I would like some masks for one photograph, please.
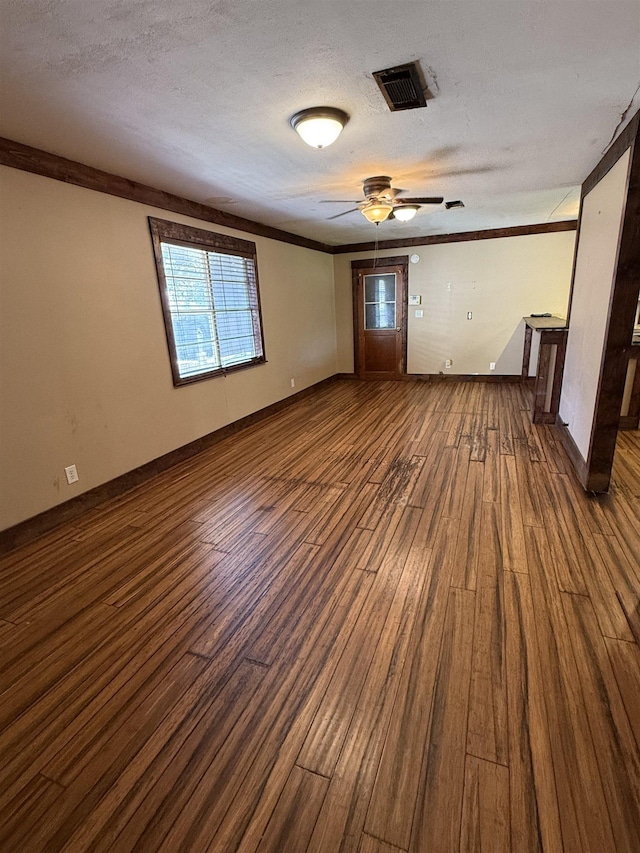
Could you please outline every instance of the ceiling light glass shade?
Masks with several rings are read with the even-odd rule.
[[[340,134],[349,117],[346,113],[341,110],[330,107],[317,107],[300,111],[290,118],[290,124],[307,144],[316,148],[323,148],[333,143]]]
[[[366,217],[369,222],[378,223],[386,220],[389,215],[393,210],[393,204],[382,201],[372,201],[361,209],[362,214]]]
[[[400,205],[395,207],[394,212],[394,218],[403,222],[410,221],[421,207],[418,205],[406,204],[408,205]]]

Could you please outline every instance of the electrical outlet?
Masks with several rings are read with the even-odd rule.
[[[77,471],[76,464],[65,467],[65,473],[68,485],[78,482],[79,478]]]
[[[294,388],[295,386],[295,379],[293,378],[290,379],[290,384],[291,388]]]
[[[453,363],[452,359],[446,359],[445,363],[445,367],[447,368],[451,368]]]
[[[496,363],[494,362],[490,362],[490,370],[495,370],[496,366]]]
[[[472,313],[473,312],[469,311],[467,313],[467,319],[470,320],[472,319]]]
[[[452,284],[451,282],[447,282],[446,286],[446,290],[449,292],[453,291],[452,290]]]

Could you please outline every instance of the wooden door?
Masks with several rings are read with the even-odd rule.
[[[408,266],[406,257],[383,258],[374,264],[373,260],[353,261],[352,266],[354,305],[355,370],[357,377],[365,379],[395,379],[406,373],[406,317]]]

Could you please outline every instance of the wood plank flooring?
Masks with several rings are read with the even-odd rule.
[[[610,495],[596,498],[583,494],[551,427],[530,425],[528,393],[520,385],[338,381],[2,559],[0,566],[0,850],[21,853],[92,851],[198,853],[639,853],[640,832],[640,432],[621,433]]]

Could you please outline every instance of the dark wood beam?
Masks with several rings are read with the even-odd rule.
[[[577,230],[577,219],[555,222],[495,229],[491,229],[407,238],[388,240],[380,240],[377,244],[378,249],[398,249],[412,247],[512,237]],[[349,244],[333,247],[333,254],[342,254],[366,251],[374,251],[376,247],[375,241]]]
[[[24,144],[0,137],[0,164],[39,175],[169,211],[193,217],[207,222],[286,243],[330,254],[337,254],[361,251],[374,251],[375,243],[371,242],[333,246],[207,206],[201,203],[110,173],[92,167]],[[576,229],[576,219],[558,222],[523,226],[389,240],[379,242],[378,249],[399,248],[544,233]]]
[[[117,175],[112,174],[5,138],[0,137],[0,164],[37,174],[67,183],[137,202],[259,236],[326,253],[333,254],[333,248],[320,242],[213,208],[195,201],[184,198]]]
[[[588,475],[584,486],[590,491],[604,491],[608,489],[612,470],[637,305],[640,292],[640,146],[638,136],[640,128],[638,112],[621,137],[625,137],[629,143],[628,129],[632,128],[636,135],[631,137],[630,144],[632,148],[628,189],[623,222],[618,243],[618,261],[609,306],[609,314],[589,454],[587,461]],[[609,171],[610,167],[602,172],[602,178]]]
[[[631,120],[619,136],[613,143],[583,183],[582,188],[582,196],[587,195],[602,179],[620,158],[626,149],[632,145],[638,134],[640,118],[640,110]]]

